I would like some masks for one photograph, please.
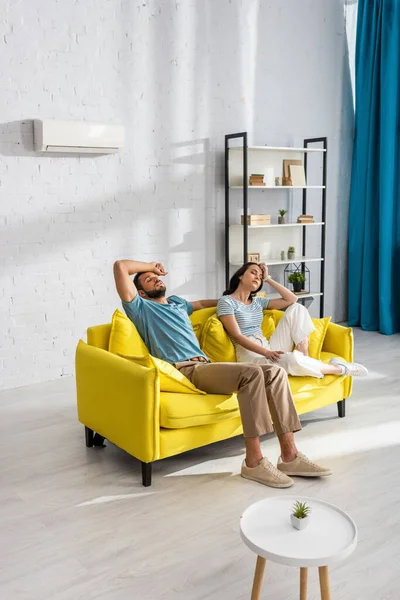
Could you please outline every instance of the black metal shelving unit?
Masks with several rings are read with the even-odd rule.
[[[244,221],[243,228],[243,263],[247,262],[248,258],[248,225],[247,221],[248,213],[248,138],[247,131],[225,135],[225,271],[226,287],[228,287],[230,275],[229,248],[230,189],[229,182],[229,158],[230,140],[242,139],[243,161],[243,197],[242,208]],[[325,137],[303,139],[303,148],[309,148],[310,144],[322,144],[324,152],[322,152],[323,161],[322,168],[322,203],[321,248],[320,285],[320,317],[324,317],[325,281],[325,252],[326,230],[326,194],[327,172],[327,138]],[[306,257],[307,229],[305,225],[302,229],[302,255]],[[303,187],[302,206],[302,213],[307,215],[307,195],[308,189]],[[304,154],[304,168],[307,183],[307,151]],[[301,267],[303,271],[306,269],[305,262],[301,262]],[[282,189],[290,189],[290,187],[286,188],[282,185]]]

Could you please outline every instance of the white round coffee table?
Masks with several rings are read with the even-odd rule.
[[[259,600],[266,560],[300,568],[300,600],[306,600],[308,567],[318,567],[322,600],[330,600],[329,576],[328,567],[344,559],[353,552],[357,544],[357,527],[351,517],[334,505],[312,498],[297,496],[282,496],[262,500],[251,505],[244,512],[241,518],[240,526],[242,539],[249,548],[258,555],[252,591],[251,600]],[[311,508],[310,520],[306,529],[299,531],[293,528],[290,521],[290,515],[295,501],[306,502]]]

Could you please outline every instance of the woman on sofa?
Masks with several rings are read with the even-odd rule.
[[[368,372],[365,367],[357,363],[349,363],[340,358],[331,358],[329,365],[308,356],[309,336],[315,329],[307,309],[303,306],[297,303],[297,296],[284,286],[274,281],[268,273],[268,266],[264,263],[247,262],[231,278],[228,289],[218,301],[217,314],[235,347],[237,362],[263,364],[270,360],[278,363],[292,376],[310,376],[321,378],[326,374],[335,375],[366,376]],[[264,336],[261,329],[263,317],[263,309],[267,308],[272,309],[286,309],[269,341]],[[263,282],[268,283],[281,297],[277,299],[272,299],[256,296],[263,286]]]

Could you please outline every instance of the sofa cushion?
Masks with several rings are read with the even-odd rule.
[[[189,394],[204,395],[207,393],[195,387],[179,370],[167,362],[148,354],[144,356],[139,356],[119,354],[122,357],[148,368],[156,367],[159,371],[160,383],[160,391],[165,392],[169,392],[183,394]]]
[[[240,416],[236,395],[226,395],[208,394],[205,396],[181,394],[175,394],[163,392],[160,395],[160,423],[161,427],[169,429],[176,429],[216,423],[223,420],[235,418]]]
[[[345,376],[330,375],[326,375],[321,379],[310,376],[304,377],[289,376],[288,377],[292,393],[296,402],[306,395],[312,394],[316,395],[320,391],[326,389],[331,384],[338,381],[342,381]],[[337,356],[336,354],[325,352],[321,352],[321,360],[328,364],[330,359]]]
[[[327,318],[318,319],[314,318],[312,319],[315,329],[315,331],[310,334],[309,339],[309,356],[316,359],[321,359],[321,353],[323,344],[325,337],[329,324],[331,317],[325,317]]]
[[[265,310],[263,311],[264,315],[261,327],[264,337],[269,340],[275,330],[276,325],[274,311],[270,310]]]
[[[223,326],[218,317],[214,315],[207,320],[203,328],[200,345],[203,351],[212,362],[236,362],[236,356],[234,347]]]
[[[212,316],[216,311],[216,307],[211,307],[209,308],[201,309],[193,312],[189,317],[192,324],[193,329],[198,340],[200,343],[203,328],[208,318]]]
[[[226,395],[208,394],[204,396],[189,394],[175,394],[161,392],[160,397],[160,426],[169,429],[175,429],[216,423],[226,419],[235,418],[240,416],[236,394]],[[329,388],[340,384],[344,377],[330,375],[320,379],[312,377],[289,377],[290,385],[297,408],[304,413],[303,407],[314,403],[318,405],[321,394],[330,393]],[[331,357],[338,356],[332,353],[322,352],[321,359],[328,363]]]
[[[236,362],[236,356],[235,349],[219,318],[213,314],[206,322],[203,328],[201,340],[201,347],[204,353],[209,357],[212,362]],[[273,311],[264,311],[264,318],[261,326],[263,334],[268,340],[270,338],[275,328],[275,320]]]
[[[321,352],[325,337],[331,318],[332,317],[321,318],[323,319],[311,318],[315,328],[315,331],[310,334],[309,339],[309,356],[319,360],[321,357]],[[284,315],[284,311],[276,310],[275,309],[271,311],[275,319],[276,327],[283,315]]]
[[[117,354],[139,356],[145,356],[149,355],[149,351],[132,321],[123,313],[118,309],[113,313],[108,349],[110,353]]]

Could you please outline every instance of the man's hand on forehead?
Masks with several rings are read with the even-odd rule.
[[[163,276],[167,275],[167,273],[162,263],[154,262],[150,264],[152,264],[153,265],[154,271],[158,276]]]

